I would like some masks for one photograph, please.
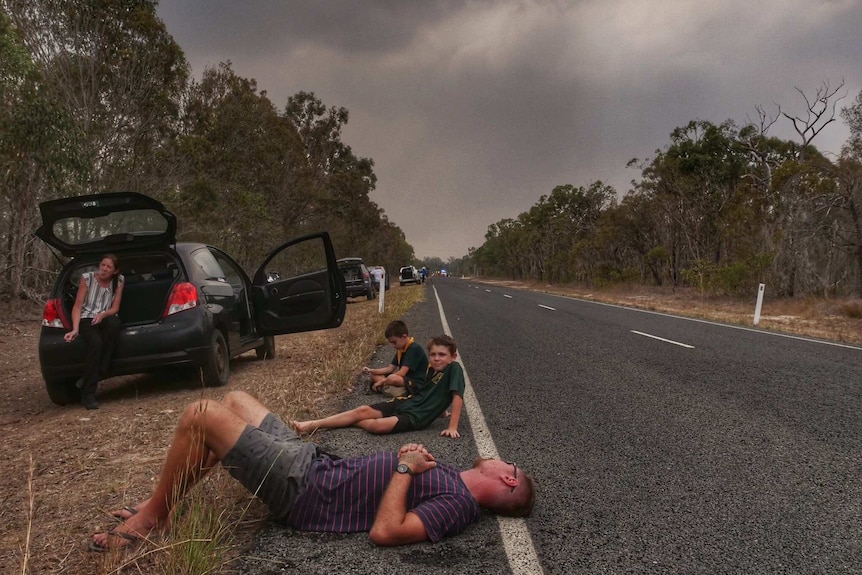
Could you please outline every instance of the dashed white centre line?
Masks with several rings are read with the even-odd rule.
[[[504,297],[507,298],[512,299],[512,296],[507,294],[504,294]]]
[[[631,330],[632,333],[643,336],[658,340],[686,348],[690,349],[694,349],[694,346],[671,340],[667,339],[657,336],[645,333],[639,331]]]
[[[553,311],[556,311],[556,308],[540,304],[538,304],[538,307]]]

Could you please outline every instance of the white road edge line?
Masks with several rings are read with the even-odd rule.
[[[538,307],[546,309],[553,311],[556,311],[556,308],[555,308],[541,304],[538,304]]]
[[[513,575],[544,574],[524,519],[496,516],[499,526],[504,547]],[[464,406],[467,412],[473,436],[480,456],[485,457],[500,458],[486,421],[473,391],[462,354],[459,353],[458,361],[464,370],[465,387]],[[445,335],[452,336],[436,287],[432,285]]]
[[[631,330],[631,334],[632,333],[654,339],[686,348],[690,349],[694,349],[694,346],[678,342],[653,335],[638,331]]]

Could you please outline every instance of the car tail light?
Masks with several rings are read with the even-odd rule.
[[[194,284],[187,282],[175,284],[171,292],[163,317],[167,317],[173,314],[199,306],[198,294]]]
[[[46,302],[43,313],[42,326],[60,328],[70,329],[71,325],[64,309],[63,309],[61,299],[51,299]]]

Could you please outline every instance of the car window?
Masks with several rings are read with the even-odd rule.
[[[280,280],[291,279],[316,274],[327,269],[326,249],[322,238],[318,238],[291,245],[285,249],[281,249],[273,258],[266,263],[266,272],[272,276],[277,275]]]
[[[225,273],[211,252],[207,248],[203,248],[196,251],[192,254],[192,258],[197,266],[201,269],[206,278],[220,281],[227,282],[227,278]]]
[[[235,287],[243,287],[245,283],[243,279],[243,272],[239,269],[237,264],[231,260],[224,254],[216,250],[210,250],[210,252],[217,262],[219,266],[224,273],[224,276],[228,283]]]
[[[167,229],[168,225],[163,215],[154,209],[141,209],[117,212],[85,218],[77,215],[60,219],[53,223],[52,230],[53,236],[70,245],[81,246],[116,234],[153,235],[164,233]]]
[[[361,269],[359,265],[351,264],[340,266],[340,268],[344,277],[345,281],[355,281],[362,278]]]

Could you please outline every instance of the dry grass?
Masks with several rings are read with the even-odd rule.
[[[101,409],[90,413],[77,406],[56,407],[46,398],[36,356],[39,310],[30,310],[0,326],[0,374],[8,383],[0,392],[0,433],[5,439],[0,459],[8,472],[0,490],[0,573],[36,574],[181,573],[230,573],[230,564],[247,545],[266,514],[264,507],[220,470],[211,473],[178,508],[171,530],[134,549],[99,554],[86,551],[91,534],[111,527],[108,511],[144,500],[153,487],[179,414],[187,403],[201,398],[220,397],[227,390],[202,388],[194,378],[182,378],[176,373],[118,378],[104,382],[100,394]],[[345,322],[339,329],[277,337],[277,359],[258,362],[251,352],[233,361],[229,389],[247,390],[287,419],[321,414],[332,408],[333,402],[353,385],[354,378],[378,345],[385,343],[383,333],[386,323],[403,315],[423,295],[421,288],[394,288],[386,293],[386,312],[379,315],[376,301],[349,303]]]

